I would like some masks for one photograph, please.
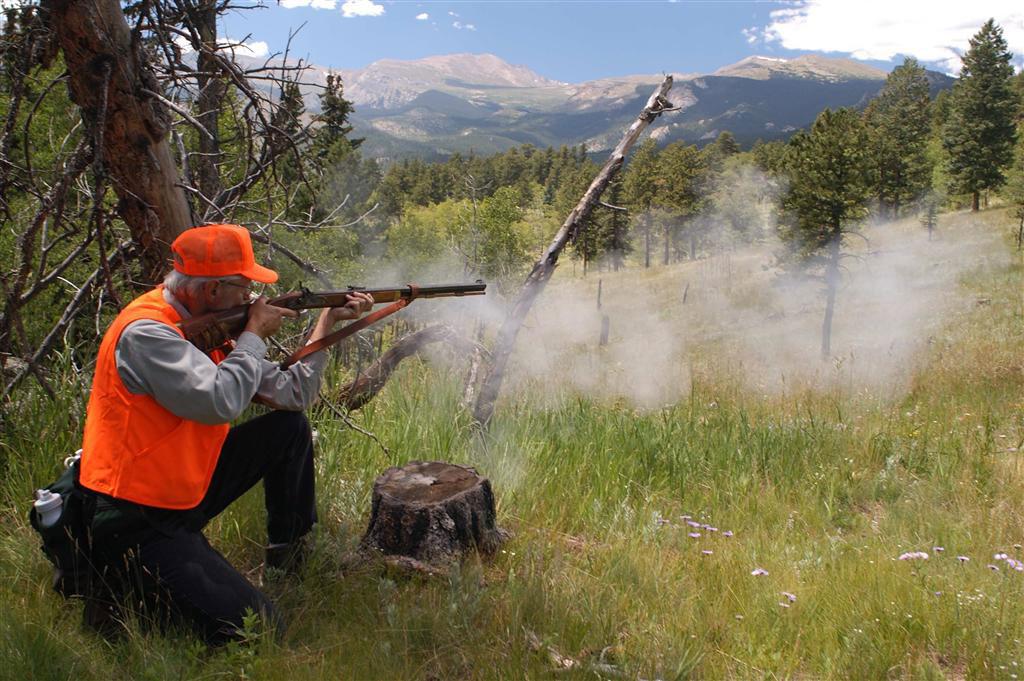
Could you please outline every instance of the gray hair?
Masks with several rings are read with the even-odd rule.
[[[198,296],[203,285],[209,282],[218,281],[236,282],[241,283],[247,280],[240,275],[232,275],[217,277],[196,276],[186,275],[173,268],[164,278],[163,283],[166,289],[175,295],[183,294],[187,297],[194,298]]]

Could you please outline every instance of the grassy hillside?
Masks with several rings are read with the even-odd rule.
[[[357,420],[389,446],[389,455],[324,412],[313,413],[318,434],[321,523],[315,559],[304,579],[265,583],[293,623],[284,642],[271,642],[254,630],[251,644],[208,653],[185,635],[154,636],[128,622],[125,641],[109,645],[79,629],[80,608],[48,592],[48,570],[24,517],[32,488],[54,477],[62,457],[77,447],[86,379],[68,367],[58,402],[28,393],[4,415],[0,487],[0,679],[162,679],[447,679],[596,678],[700,678],[951,679],[1024,677],[1024,574],[996,553],[1024,561],[1024,300],[1024,268],[1008,242],[1009,219],[999,210],[943,216],[936,242],[925,241],[914,221],[870,228],[839,295],[834,359],[824,363],[816,356],[821,310],[815,286],[768,270],[770,245],[694,263],[602,275],[603,307],[596,309],[597,275],[577,279],[566,263],[521,340],[516,372],[487,439],[477,439],[457,407],[462,385],[445,360],[407,365]],[[367,520],[371,482],[384,467],[413,459],[442,459],[472,464],[494,481],[501,523],[515,536],[494,561],[470,561],[449,579],[413,579],[372,570],[343,570],[342,555],[356,544]],[[254,492],[208,529],[213,542],[237,565],[261,581],[262,502]],[[601,312],[611,315],[612,343],[595,348]],[[554,652],[571,659],[555,674]]]

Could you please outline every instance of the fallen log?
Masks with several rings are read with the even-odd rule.
[[[598,203],[603,192],[623,164],[626,155],[643,132],[661,113],[672,108],[667,96],[674,79],[667,75],[660,86],[651,96],[640,114],[627,131],[585,193],[563,224],[546,251],[535,264],[523,285],[519,297],[499,332],[490,369],[482,384],[474,410],[474,421],[483,429],[489,423],[516,337],[530,308],[554,272],[560,253],[571,239],[579,236],[594,207]]]
[[[425,462],[413,461],[400,468],[391,467],[378,477],[373,487],[371,519],[360,546],[365,555],[382,557],[387,562],[397,556],[409,559],[414,565],[443,568],[473,551],[486,555],[493,554],[507,537],[507,533],[497,527],[494,497],[489,481],[478,474],[473,468],[441,462]]]

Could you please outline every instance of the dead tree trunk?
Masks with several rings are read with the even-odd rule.
[[[826,265],[825,275],[826,291],[826,305],[822,328],[821,354],[823,359],[828,359],[831,355],[831,336],[836,294],[839,282],[839,272],[841,236],[837,233],[829,245],[829,259]]]
[[[644,218],[645,223],[644,234],[644,243],[645,253],[644,264],[645,268],[650,268],[651,256],[651,244],[650,225],[646,222],[648,218]]]
[[[398,341],[372,364],[358,374],[354,380],[341,389],[338,403],[350,410],[357,410],[373,399],[384,386],[401,361],[422,351],[426,345],[441,341],[456,347],[462,352],[470,352],[475,345],[450,327],[441,325],[434,325],[408,335]]]
[[[199,213],[206,212],[212,202],[222,191],[219,166],[222,160],[220,144],[219,118],[227,92],[227,85],[218,60],[213,56],[217,43],[217,33],[218,3],[211,0],[205,0],[188,6],[185,11],[190,15],[203,48],[197,50],[196,79],[198,94],[196,102],[198,110],[196,118],[210,135],[198,135],[199,153],[195,159],[198,189],[208,201]]]
[[[475,550],[486,555],[493,554],[507,537],[507,533],[497,528],[494,498],[490,483],[472,468],[440,462],[423,462],[413,461],[401,468],[391,467],[376,479],[373,490],[371,520],[361,543],[363,552],[403,557],[427,566],[444,566]]]
[[[503,379],[504,373],[520,328],[535,299],[543,290],[555,269],[559,255],[571,238],[578,236],[604,190],[622,166],[626,155],[644,130],[665,110],[672,107],[666,96],[672,86],[672,76],[666,76],[660,86],[651,96],[637,119],[629,128],[579,202],[567,218],[541,258],[536,262],[525,282],[518,299],[499,332],[490,369],[482,385],[474,412],[474,419],[482,427],[486,427],[490,420]]]
[[[145,60],[140,40],[134,40],[118,2],[114,0],[83,2],[68,0],[43,0],[42,5],[57,36],[69,73],[68,85],[71,99],[81,108],[83,121],[95,139],[102,140],[102,148],[96,151],[119,199],[118,209],[142,255],[142,282],[148,284],[157,280],[166,266],[171,240],[192,225],[190,210],[180,183],[168,140],[170,120],[162,105],[149,92],[159,92],[159,87]]]

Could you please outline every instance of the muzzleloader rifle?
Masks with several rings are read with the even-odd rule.
[[[415,299],[485,295],[486,284],[480,280],[472,284],[418,286],[413,284],[398,287],[382,288],[349,287],[343,290],[316,292],[302,289],[284,294],[267,301],[269,305],[299,311],[309,309],[337,307],[344,306],[350,293],[358,291],[370,294],[376,303],[391,303],[385,307],[376,310],[320,339],[301,348],[280,364],[284,368],[367,327],[405,307]],[[251,303],[198,316],[179,322],[178,326],[184,334],[185,338],[205,352],[221,347],[228,341],[240,335],[246,326]]]

